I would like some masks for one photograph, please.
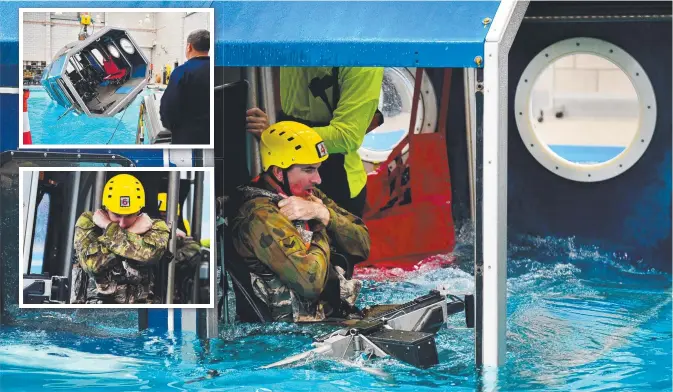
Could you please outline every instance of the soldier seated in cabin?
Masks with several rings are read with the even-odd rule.
[[[367,260],[370,249],[369,231],[362,220],[337,205],[316,187],[322,182],[317,169],[328,156],[323,140],[313,129],[297,122],[286,121],[274,124],[262,133],[260,149],[263,173],[246,186],[239,187],[230,199],[228,222],[232,245],[238,259],[232,261],[242,273],[235,277],[247,286],[253,298],[249,302],[252,307],[261,306],[264,313],[270,315],[270,321],[297,322],[314,322],[328,319],[349,319],[362,317],[360,311],[354,306],[363,283],[350,277],[352,270],[344,260],[355,263]],[[237,312],[241,321],[264,321],[246,309],[240,309],[237,294]]]
[[[120,174],[113,177],[106,183],[102,197],[103,208],[93,212],[85,212],[77,219],[74,236],[74,246],[78,264],[73,271],[72,285],[74,294],[71,298],[71,303],[118,304],[161,303],[154,293],[155,280],[154,265],[161,260],[168,248],[170,231],[164,220],[152,219],[142,211],[145,206],[145,194],[143,186],[137,178],[128,174]]]
[[[174,292],[173,303],[180,304],[184,304],[189,303],[192,293],[192,286],[194,283],[195,271],[199,266],[201,251],[201,245],[192,237],[189,223],[186,219],[182,219],[182,226],[186,231],[181,230],[180,226],[176,227],[176,234],[177,240],[175,260],[175,265]],[[162,219],[166,221],[167,207],[167,194],[163,192],[158,194],[158,210]],[[180,206],[178,204],[177,213],[180,218]]]

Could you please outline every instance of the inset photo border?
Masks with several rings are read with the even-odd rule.
[[[214,168],[198,167],[119,168],[101,167],[20,167],[19,172],[19,282],[19,308],[104,308],[211,309],[215,307],[216,260],[211,254],[215,243],[215,183]],[[171,252],[170,219],[176,213],[176,252]],[[173,290],[169,289],[169,275],[173,276]],[[172,303],[168,304],[169,291],[173,293]],[[201,211],[199,218],[192,215]]]
[[[212,149],[214,145],[214,103],[215,29],[213,8],[19,8],[19,80],[24,91],[19,96],[19,108],[23,108],[19,120],[19,148],[96,149],[100,148],[149,149]],[[197,131],[207,122],[187,109],[184,120],[177,109],[195,101],[193,94],[186,94],[183,86],[171,85],[170,81],[176,66],[180,67],[182,75],[187,58],[204,57],[204,51],[186,43],[190,33],[203,29],[209,32],[209,78],[208,135]],[[168,85],[170,89],[166,106],[172,108],[161,113],[161,104]],[[192,59],[188,68],[197,76],[201,67]],[[181,130],[180,140],[175,143],[170,127]],[[193,142],[194,135],[201,139],[204,143]]]

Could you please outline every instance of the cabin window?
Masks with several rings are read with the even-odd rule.
[[[110,53],[113,57],[118,58],[120,57],[120,54],[116,47],[114,47],[111,43],[107,48]]]
[[[365,136],[362,146],[358,151],[368,172],[373,169],[373,165],[385,161],[394,148],[402,141],[409,132],[411,116],[413,95],[415,86],[415,68],[385,68],[384,75],[379,101],[379,109],[383,114],[385,123],[374,129]],[[438,106],[435,92],[427,73],[423,72],[423,77],[415,125],[414,133],[431,133],[436,131]],[[402,151],[406,154],[408,146]]]
[[[103,64],[105,59],[97,48],[94,48],[91,52],[101,65]]]
[[[41,274],[43,271],[43,266],[45,246],[49,219],[50,201],[50,196],[47,192],[43,197],[37,208],[34,228],[34,232],[30,270],[30,274]]]
[[[609,42],[597,39],[581,37],[559,41],[542,50],[530,62],[519,79],[515,97],[514,113],[519,133],[530,153],[548,170],[567,179],[584,182],[602,181],[616,176],[627,170],[643,155],[651,139],[656,121],[656,103],[652,85],[645,71],[630,54]]]
[[[135,53],[135,49],[133,45],[128,39],[124,38],[123,38],[121,39],[120,39],[119,43],[121,47],[127,54],[131,54]]]

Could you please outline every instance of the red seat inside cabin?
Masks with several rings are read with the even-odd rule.
[[[125,76],[127,71],[124,69],[119,69],[112,59],[106,59],[103,63],[104,70],[107,75],[103,80],[117,80],[121,79]]]

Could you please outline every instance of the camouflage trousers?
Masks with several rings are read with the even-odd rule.
[[[275,277],[269,280],[266,280],[251,272],[251,282],[254,293],[253,294],[261,300],[269,307],[274,321],[291,322],[317,322],[325,320],[325,304],[320,300],[308,300],[301,297],[283,283],[279,278]],[[355,279],[347,280],[344,276],[344,270],[339,267],[334,267],[339,277],[339,286],[340,296],[342,300],[351,306],[354,306],[362,287],[362,281]]]
[[[111,269],[100,276],[93,277],[84,272],[79,265],[74,265],[72,271],[72,280],[70,302],[74,304],[145,304],[160,303],[154,294],[154,275],[150,270],[141,272],[129,266],[125,261],[122,268]]]

